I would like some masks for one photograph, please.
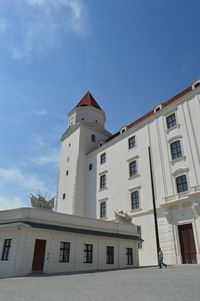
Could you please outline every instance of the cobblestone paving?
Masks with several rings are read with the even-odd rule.
[[[17,278],[0,279],[0,301],[76,301],[113,301],[164,301],[168,300],[179,301],[200,301],[200,265],[184,265],[180,266],[173,266],[160,270],[154,267],[126,270],[67,275],[47,276],[33,276]]]

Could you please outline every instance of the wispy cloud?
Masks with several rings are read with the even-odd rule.
[[[8,197],[0,196],[0,210],[14,209],[15,208],[24,207],[25,205],[23,201],[18,197]]]
[[[2,0],[1,6],[4,8],[5,16],[1,14],[0,23],[0,38],[7,33],[4,43],[10,50],[13,58],[17,60],[29,58],[34,54],[43,54],[48,52],[53,49],[60,47],[68,35],[72,33],[77,34],[84,37],[87,33],[86,10],[82,0],[16,0],[11,2],[6,0]]]
[[[45,109],[39,109],[41,110],[36,110],[34,111],[34,115],[40,116],[44,116],[48,114],[47,110]]]
[[[8,187],[12,186],[14,187],[18,186],[18,187],[32,191],[37,191],[39,190],[44,191],[48,191],[46,183],[35,175],[23,172],[21,169],[17,168],[0,168],[0,180],[1,182],[0,187]]]
[[[42,166],[47,165],[51,166],[58,167],[59,158],[60,154],[59,150],[55,149],[57,148],[51,148],[53,149],[49,149],[48,153],[45,153],[37,156],[31,159],[31,163],[32,162],[35,164]]]

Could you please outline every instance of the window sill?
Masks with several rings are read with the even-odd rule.
[[[168,133],[175,129],[178,128],[179,129],[180,128],[180,124],[176,124],[176,125],[166,130],[167,134],[170,134]]]
[[[106,190],[107,190],[107,187],[106,187],[99,189],[99,192]]]
[[[136,213],[142,211],[143,209],[141,207],[136,209],[132,209],[131,208],[130,213]]]
[[[135,175],[134,175],[128,178],[130,180],[134,179],[140,176],[141,175],[137,174]]]
[[[183,155],[175,159],[171,160],[171,164],[173,165],[178,162],[183,160],[184,162],[186,160],[186,156],[183,156]]]

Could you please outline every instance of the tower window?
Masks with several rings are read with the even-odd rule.
[[[105,218],[106,216],[106,202],[104,201],[105,202],[101,202],[100,205],[100,218]]]
[[[92,170],[92,163],[90,163],[89,166],[89,170]]]
[[[67,169],[66,174],[67,177],[69,173],[69,172]]]
[[[106,175],[104,174],[105,175],[101,175],[100,178],[100,189],[102,189],[106,188]]]
[[[71,143],[69,143],[69,147],[71,147]]]
[[[137,191],[133,191],[131,194],[131,206],[132,210],[139,209],[140,207],[139,196],[139,192]]]
[[[126,248],[126,260],[127,258],[126,263],[128,265],[133,265],[133,249],[131,248]]]
[[[142,235],[141,226],[137,226],[137,233],[140,238],[141,238]],[[141,249],[142,247],[142,242],[139,242],[138,245],[138,249]]]
[[[63,197],[63,201],[65,199],[66,195],[64,192]]]
[[[106,249],[106,263],[109,264],[114,264],[114,247],[112,246],[107,246]]]
[[[84,121],[84,118],[82,118],[82,121]]]
[[[138,175],[137,174],[137,161],[135,160],[129,163],[129,175],[130,177]]]
[[[91,137],[91,141],[94,142],[96,141],[96,138],[94,134],[92,134]]]

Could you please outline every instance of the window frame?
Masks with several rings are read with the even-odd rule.
[[[181,142],[178,138],[178,140],[176,140],[170,143],[170,147],[171,155],[172,160],[175,160],[182,157],[183,155]],[[180,145],[177,145],[178,144]]]
[[[128,148],[129,150],[135,147],[136,145],[136,139],[134,134],[133,136],[129,137],[128,140]],[[133,140],[134,141],[131,140],[132,138]]]
[[[171,113],[170,115],[166,116],[166,124],[167,130],[169,130],[177,126],[177,117],[175,112]],[[172,116],[174,116],[174,119],[172,119]],[[170,117],[172,120],[169,120]]]
[[[135,159],[129,162],[129,176],[130,178],[136,176],[137,176],[138,172],[137,160]]]
[[[100,218],[102,219],[107,217],[107,202],[106,201],[102,201],[100,204]]]
[[[68,263],[70,259],[70,242],[67,242],[61,241],[60,244],[59,262],[63,263],[64,261],[64,263]]]
[[[126,248],[126,265],[133,265],[133,248],[127,247]]]
[[[4,239],[4,243],[2,251],[1,260],[2,261],[9,261],[9,258],[11,246],[12,238],[7,238],[9,239]]]
[[[106,152],[105,152],[101,154],[100,157],[100,163],[101,165],[105,163],[106,163]]]
[[[180,175],[175,178],[177,192],[178,194],[186,192],[189,190],[188,181],[186,174],[182,174],[184,175]],[[184,178],[185,180],[179,183],[178,182],[179,179],[183,179]],[[184,189],[185,188],[187,189]]]
[[[131,210],[137,210],[141,208],[140,203],[140,199],[139,190],[135,190],[131,192]]]
[[[85,244],[84,245],[84,263],[89,263],[89,264],[93,263],[93,244],[87,244],[89,243]]]
[[[114,246],[106,246],[106,264],[114,264]]]
[[[106,174],[101,174],[100,177],[100,190],[107,188],[106,187]]]

